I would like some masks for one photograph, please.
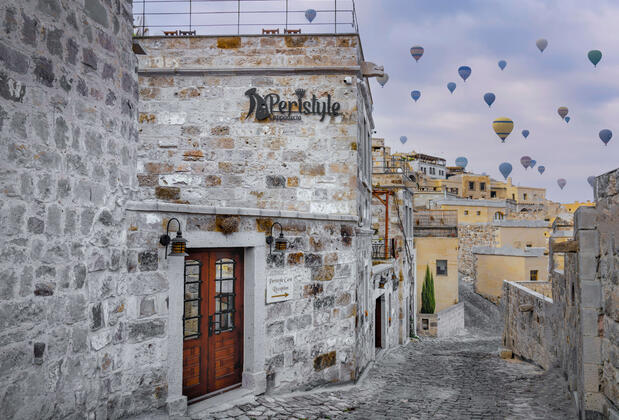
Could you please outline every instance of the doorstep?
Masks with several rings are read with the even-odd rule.
[[[190,418],[195,419],[200,419],[211,413],[227,410],[239,405],[253,402],[255,399],[252,389],[243,388],[241,387],[226,392],[201,401],[188,406],[187,412]]]

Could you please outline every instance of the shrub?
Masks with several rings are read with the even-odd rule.
[[[433,276],[428,265],[426,269],[425,279],[423,284],[421,297],[422,303],[421,313],[429,314],[433,314],[435,310],[435,300],[434,287]]]

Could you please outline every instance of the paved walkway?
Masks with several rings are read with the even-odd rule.
[[[425,339],[394,350],[373,366],[363,380],[356,386],[281,397],[258,397],[255,401],[221,412],[212,413],[198,418],[211,419],[455,419],[576,419],[577,415],[562,378],[557,371],[544,371],[528,363],[501,359],[497,355],[498,337],[486,336],[463,336],[462,338],[446,340]]]

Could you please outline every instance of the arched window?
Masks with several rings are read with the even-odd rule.
[[[502,212],[498,211],[494,213],[494,220],[503,220],[504,218],[504,214]]]

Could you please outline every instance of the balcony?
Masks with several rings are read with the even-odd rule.
[[[415,237],[458,237],[457,218],[457,210],[420,210],[413,212],[414,234]]]
[[[354,0],[316,0],[311,2],[311,6],[315,12],[315,18],[310,22],[305,15],[309,2],[298,0],[133,0],[134,32],[135,36],[185,36],[208,35],[251,35],[316,34],[359,33]]]
[[[391,238],[388,242],[388,246],[385,247],[385,239],[372,239],[372,260],[380,260],[397,259],[397,254],[396,249],[397,243],[395,238]]]

